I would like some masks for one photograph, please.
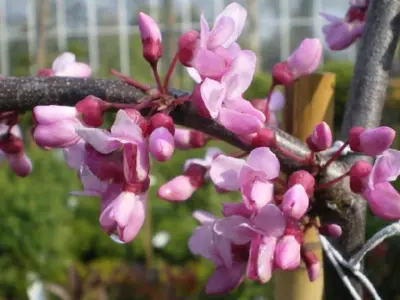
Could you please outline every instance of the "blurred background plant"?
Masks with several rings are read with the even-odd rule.
[[[234,194],[218,195],[210,184],[205,186],[184,203],[174,204],[158,199],[156,192],[159,185],[181,172],[185,158],[203,156],[204,150],[178,151],[170,162],[152,165],[153,184],[149,196],[151,203],[152,217],[135,241],[126,245],[118,244],[103,233],[98,224],[99,200],[94,198],[78,198],[69,196],[69,192],[80,188],[74,173],[65,166],[61,151],[41,151],[30,140],[31,115],[27,112],[22,120],[28,152],[34,163],[34,172],[26,179],[16,178],[3,161],[0,170],[0,184],[2,191],[0,206],[0,299],[26,299],[28,287],[39,277],[49,294],[61,299],[209,299],[201,291],[211,270],[211,264],[190,254],[186,243],[197,223],[191,216],[194,209],[205,209],[220,215],[221,202],[238,200]],[[268,72],[273,63],[280,59],[286,52],[294,49],[302,38],[316,34],[312,27],[293,26],[288,48],[284,51],[276,45],[275,40],[281,38],[279,30],[264,38],[245,34],[242,43],[243,48],[258,50],[261,57],[259,71],[245,97],[249,99],[265,97],[271,80]],[[392,295],[400,295],[400,288],[397,283],[400,277],[399,240],[394,238],[370,254],[367,263],[367,272],[377,285],[384,299],[394,299]],[[15,76],[29,76],[41,65],[48,67],[59,53],[58,41],[50,36],[39,46],[42,59],[27,52],[26,42],[12,41],[8,44],[9,70],[5,68],[2,60],[2,71]],[[327,54],[320,70],[337,74],[335,93],[335,129],[339,128],[342,119],[353,67],[352,62]],[[118,35],[101,35],[96,38],[99,55],[99,65],[95,72],[96,77],[111,78],[109,68],[121,69],[121,53],[117,46],[120,41]],[[136,30],[128,33],[129,66],[125,67],[136,80],[146,82],[153,81],[148,66],[141,56],[141,44]],[[166,61],[174,54],[178,33],[172,25],[183,17],[172,14],[172,0],[167,0],[159,4],[160,22],[166,26],[164,41]],[[247,282],[233,293],[211,299],[273,299],[273,286]],[[388,93],[388,104],[384,114],[383,123],[400,130],[396,80]],[[75,52],[79,61],[88,61],[92,50],[85,38],[69,38],[64,50]],[[318,1],[298,1],[299,5],[291,11],[291,17],[311,16],[310,12]],[[173,87],[190,90],[192,83],[181,67],[174,75]],[[135,16],[139,10],[149,12],[146,0],[139,6],[129,6],[130,24],[136,24]],[[378,219],[369,215],[367,235],[371,235],[385,224]],[[41,20],[37,25],[37,41],[51,29],[52,23]],[[70,5],[65,11],[75,17],[78,25],[82,7],[78,2],[72,0],[77,6]],[[279,1],[260,1],[274,14],[281,16]],[[198,22],[200,9],[194,0],[190,10],[190,20]],[[50,6],[47,17],[55,20],[54,6],[56,1],[42,0],[37,3]],[[250,9],[249,14],[250,32],[256,30]],[[209,146],[222,146],[226,152],[231,148],[212,141]],[[20,29],[24,32],[29,29],[22,24]],[[19,1],[10,0],[17,8]],[[250,0],[247,7],[254,9]],[[118,22],[112,18],[111,13],[109,22]],[[399,139],[394,147],[399,149]],[[40,10],[39,15],[47,10]]]

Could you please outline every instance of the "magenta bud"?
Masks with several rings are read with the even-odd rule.
[[[339,225],[335,224],[322,224],[319,228],[319,232],[324,235],[334,237],[336,238],[341,236],[342,232],[342,228]]]
[[[124,109],[125,112],[134,122],[136,124],[140,127],[144,136],[147,134],[148,130],[147,131],[148,124],[147,120],[143,117],[139,111],[135,109]]]
[[[251,101],[252,106],[262,112],[265,113],[266,109],[266,105],[267,103],[266,99],[255,99]]]
[[[307,38],[302,41],[298,47],[290,56],[287,60],[289,68],[295,80],[301,76],[308,75],[314,72],[317,68],[320,62],[322,54],[322,44],[320,40],[315,38],[311,39]]]
[[[103,113],[106,107],[106,103],[101,99],[95,96],[89,95],[75,105],[76,110],[81,113],[83,122],[87,125],[93,127],[100,127],[103,123]]]
[[[155,159],[161,162],[164,162],[170,159],[174,151],[174,139],[172,135],[168,129],[164,127],[159,127],[152,131],[149,137],[149,149]]]
[[[331,147],[332,143],[332,134],[331,130],[329,126],[326,122],[322,122],[316,126],[315,127],[311,135],[307,139],[307,143],[311,150],[315,152],[317,152],[325,150]]]
[[[193,30],[189,30],[180,36],[178,43],[178,51],[179,59],[182,64],[187,67],[192,67],[191,63],[196,52],[199,40],[200,35],[197,31]]]
[[[156,64],[163,53],[163,50],[161,40],[161,33],[159,28],[156,22],[149,16],[141,12],[140,11],[138,18],[139,32],[141,37],[143,49],[143,57],[151,64]]]
[[[37,76],[44,77],[54,76],[54,73],[52,69],[48,68],[44,68],[40,69],[37,73]]]
[[[168,201],[184,201],[190,198],[194,192],[199,188],[193,185],[192,185],[191,181],[188,176],[180,175],[171,180],[160,187],[157,194],[161,198]]]
[[[283,213],[287,216],[298,220],[299,219],[304,216],[307,211],[309,203],[309,199],[307,194],[303,186],[297,183],[287,190],[283,196],[283,200],[281,206]]]
[[[192,163],[185,169],[184,174],[186,176],[190,179],[191,183],[193,186],[198,188],[202,186],[205,182],[205,177],[208,169],[203,166],[193,163]]]
[[[206,136],[204,133],[196,130],[192,130],[190,133],[190,143],[193,149],[194,148],[200,148],[204,147],[207,141]]]
[[[46,105],[42,106],[38,106],[34,107],[33,112],[34,119],[38,125],[46,125],[58,122],[62,120],[72,120],[77,118],[79,114],[75,107],[64,106],[52,105]]]
[[[153,132],[156,129],[160,127],[164,127],[164,128],[168,129],[171,134],[174,135],[175,130],[174,123],[172,118],[166,114],[162,113],[157,113],[151,117],[148,123],[148,127],[147,129],[149,134]]]
[[[392,144],[397,133],[391,128],[386,126],[382,126],[374,129],[368,129],[361,133],[360,138],[360,145],[363,153],[370,156],[376,156],[381,154],[388,149]]]
[[[279,239],[277,243],[275,251],[275,265],[279,268],[283,270],[293,270],[297,268],[300,264],[301,260],[300,250],[301,248],[300,244],[294,236],[290,235],[286,235]]]
[[[205,105],[201,94],[201,87],[204,81],[203,82],[195,85],[195,87],[194,87],[190,98],[192,103],[196,109],[197,112],[202,116],[208,118],[212,117],[211,116],[209,111]]]
[[[293,173],[289,176],[288,185],[289,188],[297,184],[299,184],[303,186],[306,191],[307,195],[310,197],[312,196],[314,192],[315,182],[315,178],[308,172],[304,170],[300,170]]]
[[[289,68],[288,64],[285,60],[284,62],[280,62],[275,64],[273,67],[272,73],[273,79],[276,84],[278,84],[286,86],[290,85],[295,79]]]
[[[12,134],[8,134],[3,140],[0,140],[0,149],[7,154],[17,154],[24,150],[24,144],[22,139]]]
[[[254,147],[266,147],[275,148],[276,146],[276,142],[275,133],[271,130],[267,128],[261,128],[257,133],[252,139],[250,144]]]
[[[350,129],[348,139],[351,150],[357,152],[362,152],[362,148],[360,140],[360,135],[366,130],[362,127],[354,127]]]
[[[32,169],[32,163],[25,153],[22,152],[18,154],[13,154],[7,155],[7,158],[10,166],[13,170],[17,176],[24,177],[28,176],[31,173]]]
[[[308,275],[310,281],[314,281],[319,277],[321,270],[321,264],[317,257],[315,253],[309,250],[305,250],[303,247],[301,251],[301,256],[306,266]]]
[[[33,132],[33,137],[36,143],[41,147],[60,148],[68,147],[76,144],[80,139],[76,132],[76,127],[79,126],[79,122],[75,119],[76,120],[63,120],[56,123],[45,125],[40,125],[36,126]]]
[[[353,192],[357,193],[361,193],[365,189],[366,185],[366,180],[369,175],[370,174],[372,169],[372,165],[369,163],[365,161],[360,160],[355,163],[351,166],[349,174],[350,174],[350,187]]]

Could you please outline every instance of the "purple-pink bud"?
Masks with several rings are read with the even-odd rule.
[[[159,28],[156,22],[149,16],[141,12],[140,11],[138,19],[139,30],[142,42],[143,48],[143,57],[151,64],[156,64],[162,55],[163,51],[161,40],[161,33]]]
[[[280,62],[275,64],[273,67],[272,74],[274,82],[281,85],[287,86],[289,85],[296,79],[289,68],[288,62],[284,61],[285,62]]]
[[[192,185],[191,181],[189,177],[184,175],[181,175],[174,178],[163,185],[159,188],[158,192],[158,196],[163,199],[169,201],[184,201],[190,198],[194,192],[199,188],[193,185]]]
[[[24,150],[24,145],[23,140],[19,137],[11,133],[7,135],[1,140],[0,141],[0,149],[4,152],[8,154],[17,154]]]
[[[360,145],[364,154],[371,156],[376,156],[381,154],[385,151],[390,148],[394,140],[396,133],[392,128],[386,126],[382,126],[374,129],[368,129],[361,133],[360,138]]]
[[[283,270],[291,270],[296,269],[300,265],[301,259],[300,251],[301,247],[300,244],[294,236],[290,235],[286,235],[278,240],[275,250],[275,265],[279,268]]]
[[[266,111],[266,107],[267,103],[266,99],[255,99],[251,101],[252,106],[260,111],[264,113]]]
[[[336,237],[334,238],[340,237],[342,233],[342,229],[339,225],[335,224],[322,224],[319,228],[319,233],[327,236]]]
[[[169,130],[169,132],[173,135],[175,131],[174,123],[172,118],[168,115],[164,113],[157,113],[151,117],[148,123],[148,126],[147,131],[149,134],[153,132],[156,128],[163,127]]]
[[[205,177],[208,170],[203,166],[193,163],[192,163],[185,169],[184,174],[186,176],[190,179],[192,185],[198,188],[205,184]]]
[[[281,206],[283,213],[287,216],[295,219],[299,219],[304,216],[308,208],[309,202],[309,198],[303,186],[299,184],[296,184],[286,191],[283,196],[283,200]]]
[[[315,253],[302,247],[301,254],[301,256],[306,266],[308,274],[310,281],[314,281],[319,277],[321,269],[321,264],[317,257]]]
[[[163,127],[159,127],[152,131],[149,137],[149,149],[155,159],[161,162],[164,162],[170,159],[174,151],[174,140],[173,136],[167,128]]]
[[[291,72],[296,79],[301,76],[308,75],[314,72],[317,68],[320,62],[322,54],[322,44],[320,40],[315,38],[311,39],[308,38],[303,40],[296,50],[293,52],[287,60]]]
[[[44,77],[54,76],[54,73],[52,69],[48,68],[44,68],[40,69],[37,73],[37,76]]]
[[[196,109],[197,112],[202,116],[208,118],[212,117],[211,116],[209,111],[205,105],[201,94],[201,87],[204,81],[202,83],[198,84],[196,84],[193,90],[190,98],[192,103]]]
[[[191,63],[192,61],[198,46],[199,38],[200,34],[197,31],[193,30],[189,30],[180,36],[178,43],[178,53],[179,59],[182,64],[187,67],[192,67]]]
[[[43,147],[58,148],[62,148],[71,146],[77,143],[80,139],[76,132],[76,128],[79,124],[78,120],[62,120],[58,122],[52,124],[44,125],[37,125],[33,131],[33,137],[35,141],[39,146]]]
[[[315,127],[311,135],[307,138],[307,143],[309,147],[312,151],[317,152],[325,150],[331,147],[332,143],[332,134],[331,130],[329,126],[326,122],[322,122],[316,126]]]
[[[266,147],[275,148],[276,146],[276,141],[275,134],[271,129],[265,128],[261,128],[252,139],[250,144],[254,147]]]
[[[100,127],[103,123],[103,113],[107,106],[105,102],[101,99],[95,96],[89,95],[75,105],[76,110],[81,113],[83,122],[89,126],[94,127]]]
[[[28,176],[31,173],[32,169],[32,165],[31,161],[24,152],[22,152],[18,154],[13,154],[7,155],[7,158],[10,166],[13,170],[17,176],[24,177]]]
[[[207,142],[205,134],[199,131],[179,128],[177,128],[176,127],[174,136],[176,149],[177,148],[183,150],[185,150],[195,148],[203,148],[206,143]]]
[[[351,150],[357,152],[362,152],[362,148],[360,142],[360,136],[365,130],[365,128],[357,126],[350,129],[348,139]]]
[[[363,192],[366,186],[366,180],[369,175],[370,174],[372,169],[372,165],[368,162],[360,160],[356,162],[351,166],[349,174],[350,176],[350,187],[352,191],[356,193],[360,193]]]
[[[310,197],[313,195],[315,186],[315,178],[308,172],[304,170],[300,170],[295,172],[294,172],[289,176],[288,185],[289,188],[297,184],[299,184],[303,186],[308,196]]]

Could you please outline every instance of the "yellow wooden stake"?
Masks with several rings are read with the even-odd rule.
[[[334,105],[333,98],[336,75],[332,73],[325,73],[323,74],[314,74],[299,79],[290,87],[285,90],[286,102],[285,108],[283,114],[283,127],[287,132],[304,141],[311,133],[314,127],[321,122],[324,121],[333,127],[333,121]],[[319,277],[316,281],[310,282],[303,263],[299,268],[293,271],[277,271],[274,277],[276,300],[321,300],[323,296],[323,267]],[[313,249],[320,260],[322,266],[322,249],[319,242],[318,233],[315,229],[307,230],[305,237],[305,243],[306,247]]]

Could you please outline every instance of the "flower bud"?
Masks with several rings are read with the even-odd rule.
[[[280,62],[275,64],[273,67],[272,72],[272,76],[275,83],[280,85],[287,86],[291,84],[295,79],[289,68],[288,62],[284,61],[285,62]]]
[[[171,180],[160,187],[157,194],[161,198],[168,201],[184,201],[190,198],[192,195],[198,188],[192,184],[189,177],[184,175],[180,175]]]
[[[266,147],[275,148],[276,146],[276,141],[275,134],[271,129],[265,128],[261,128],[253,138],[250,144],[254,147]]]
[[[58,122],[62,120],[69,120],[76,119],[79,115],[78,111],[73,107],[66,106],[50,105],[43,105],[34,107],[33,112],[35,122],[39,125],[47,125]]]
[[[301,76],[308,75],[314,72],[317,68],[320,62],[322,53],[322,44],[319,39],[313,39],[305,38],[298,47],[290,56],[287,60],[291,72],[295,79],[299,78]]]
[[[314,281],[319,277],[321,269],[321,265],[319,260],[315,253],[309,250],[305,250],[304,246],[303,248],[302,246],[301,255],[301,256],[306,266],[308,274],[310,281]]]
[[[386,126],[382,126],[374,129],[368,129],[361,133],[360,138],[360,145],[364,154],[371,156],[376,156],[381,154],[388,149],[389,149],[393,142],[396,135],[396,132],[391,128]]]
[[[138,19],[139,31],[141,37],[143,49],[143,57],[151,64],[156,64],[161,56],[163,51],[161,40],[161,33],[159,28],[156,22],[149,16],[141,12],[140,11]]]
[[[54,73],[52,69],[48,68],[44,68],[40,69],[37,73],[37,76],[44,77],[54,76]]]
[[[160,127],[164,127],[164,128],[168,129],[171,134],[174,135],[175,130],[174,123],[172,118],[166,114],[162,113],[157,113],[150,118],[147,129],[148,133],[151,133],[156,129]]]
[[[0,149],[6,153],[7,154],[17,154],[23,151],[24,147],[23,140],[19,137],[16,136],[12,134],[8,134],[7,136],[0,141]]]
[[[315,182],[315,178],[308,172],[304,170],[301,170],[294,172],[289,176],[288,185],[289,188],[297,184],[299,184],[303,186],[308,196],[310,197],[312,196],[314,192]]]
[[[149,149],[155,159],[161,162],[164,162],[170,159],[174,151],[174,140],[172,135],[168,129],[164,127],[158,127],[150,134],[149,139]]]
[[[178,53],[179,59],[182,64],[187,67],[192,67],[191,63],[192,61],[198,46],[199,38],[200,34],[196,31],[194,30],[190,30],[181,35],[178,42]]]
[[[329,126],[326,122],[322,122],[316,126],[315,127],[312,133],[307,139],[307,144],[312,151],[317,152],[325,150],[331,147],[332,143],[332,134],[331,130]]]
[[[13,154],[7,155],[7,158],[10,166],[13,170],[17,176],[24,177],[25,177],[31,173],[32,169],[32,163],[25,153],[22,152],[18,154]]]
[[[76,128],[80,123],[76,120],[63,120],[52,124],[44,125],[38,125],[33,131],[33,137],[36,143],[41,147],[60,148],[68,147],[76,144],[80,139],[76,132]]]
[[[351,190],[355,193],[360,193],[365,190],[366,184],[366,180],[369,175],[370,174],[372,169],[372,165],[369,163],[365,161],[360,160],[353,164],[350,169],[350,186]]]
[[[339,225],[335,224],[324,224],[319,227],[319,233],[323,235],[334,237],[336,238],[341,236],[342,232],[342,228]]]
[[[358,152],[362,152],[362,149],[360,139],[360,135],[366,130],[362,127],[354,127],[350,129],[349,133],[348,142],[349,140],[349,145],[352,151]]]
[[[300,264],[301,259],[300,252],[300,245],[293,235],[286,235],[280,238],[276,246],[275,253],[275,263],[277,267],[283,270],[293,270],[297,268]]]
[[[287,216],[295,219],[299,219],[304,216],[307,211],[309,203],[309,199],[307,194],[303,186],[299,184],[296,184],[289,189],[283,196],[283,200],[281,206],[283,213]]]
[[[94,127],[100,127],[103,123],[103,113],[106,106],[105,102],[99,98],[91,95],[89,95],[75,105],[77,111],[82,114],[82,118],[83,122],[89,126]]]

